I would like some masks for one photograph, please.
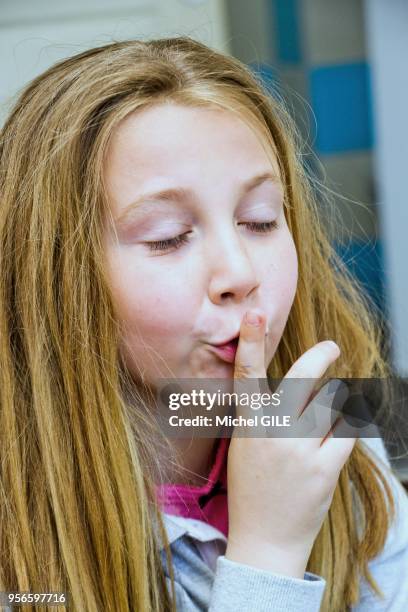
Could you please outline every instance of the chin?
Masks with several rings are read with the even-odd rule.
[[[207,367],[205,371],[202,370],[198,373],[192,375],[192,377],[198,378],[223,379],[232,379],[234,372],[234,364],[229,363],[220,361],[220,362]]]
[[[226,380],[233,379],[234,373],[234,364],[228,363],[224,363],[220,364],[214,368],[214,372],[209,378],[221,379]]]

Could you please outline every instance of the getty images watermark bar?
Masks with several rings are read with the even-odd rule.
[[[200,437],[229,437],[233,434],[240,437],[325,437],[331,429],[335,437],[382,437],[388,440],[408,440],[408,379],[388,377],[384,378],[334,378],[330,379],[292,378],[275,379],[269,378],[216,379],[208,378],[161,378],[156,389],[157,422],[166,435],[173,438]]]

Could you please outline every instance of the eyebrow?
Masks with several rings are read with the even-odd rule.
[[[174,188],[169,188],[155,192],[142,194],[124,209],[120,216],[115,219],[115,223],[123,223],[132,212],[143,202],[151,202],[159,200],[164,201],[184,201],[192,195],[192,190],[184,187],[178,187]],[[242,184],[239,193],[239,200],[248,192],[265,182],[272,182],[275,184],[281,185],[281,181],[277,175],[270,172],[270,170],[257,175],[246,181]]]

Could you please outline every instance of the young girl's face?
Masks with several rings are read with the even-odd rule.
[[[212,346],[237,335],[245,312],[251,307],[261,307],[266,315],[269,328],[265,352],[265,364],[269,364],[280,341],[295,294],[297,282],[297,258],[295,246],[285,218],[283,203],[283,189],[278,177],[277,160],[270,161],[254,131],[233,113],[221,109],[193,108],[167,103],[131,115],[121,122],[110,142],[104,170],[109,202],[116,231],[107,231],[105,244],[114,299],[124,328],[123,351],[127,365],[137,380],[142,372],[145,381],[152,384],[160,377],[193,378],[197,377],[232,378],[234,365],[219,358]],[[175,244],[166,242],[184,234]],[[271,178],[254,179],[267,173]]]

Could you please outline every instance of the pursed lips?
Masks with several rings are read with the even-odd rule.
[[[234,363],[236,354],[238,348],[239,336],[238,336],[225,343],[216,345],[209,345],[214,353],[224,361],[228,363]]]

